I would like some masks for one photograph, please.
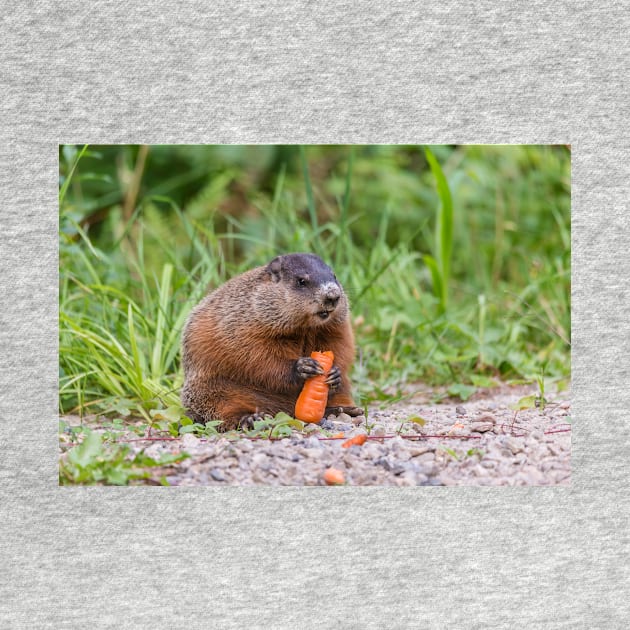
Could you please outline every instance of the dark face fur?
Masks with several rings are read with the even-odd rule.
[[[343,291],[332,270],[318,256],[311,254],[288,254],[276,258],[270,262],[267,268],[274,282],[284,282],[289,290],[295,294],[301,296],[305,304],[312,308],[311,314],[316,322],[325,323],[331,320],[336,315],[336,319],[343,319],[346,315],[346,304]]]

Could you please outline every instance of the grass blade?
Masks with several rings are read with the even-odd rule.
[[[425,147],[425,154],[435,180],[440,203],[437,214],[435,243],[436,251],[435,258],[439,267],[441,278],[441,293],[440,297],[442,309],[446,311],[448,299],[448,287],[450,275],[450,265],[453,243],[453,206],[450,188],[439,163],[429,148]]]

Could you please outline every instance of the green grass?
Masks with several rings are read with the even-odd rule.
[[[570,376],[570,154],[564,147],[511,146],[413,147],[394,146],[232,147],[151,147],[141,163],[137,147],[61,147],[60,156],[60,412],[139,415],[153,423],[163,410],[178,410],[181,381],[179,340],[187,314],[206,292],[236,274],[286,251],[313,251],[331,263],[351,300],[359,352],[352,377],[360,402],[398,398],[416,380],[453,388],[465,395],[493,379],[561,379]]]

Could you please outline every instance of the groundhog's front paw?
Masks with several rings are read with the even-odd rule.
[[[338,390],[341,385],[342,378],[340,369],[337,366],[333,366],[330,371],[325,381],[329,387],[330,391],[334,392]]]
[[[238,421],[237,428],[243,430],[250,430],[254,428],[254,423],[264,419],[264,415],[259,413],[252,413],[254,414],[245,415]]]
[[[337,416],[344,413],[352,417],[360,416],[364,414],[364,409],[359,407],[351,406],[332,406],[326,408],[325,413],[326,417],[329,415],[333,415]]]
[[[294,370],[298,378],[302,380],[305,380],[324,373],[320,365],[316,360],[309,357],[301,357],[296,362]]]

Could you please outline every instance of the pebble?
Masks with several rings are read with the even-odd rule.
[[[431,452],[435,451],[435,447],[424,444],[418,444],[412,443],[408,448],[409,454],[410,452],[411,457],[416,457],[423,454],[427,452]]]
[[[429,451],[415,457],[415,461],[421,464],[432,463],[435,461],[435,452]]]
[[[406,466],[404,464],[400,463],[395,463],[391,468],[391,472],[395,475],[399,475],[407,470]]]
[[[510,437],[505,440],[505,446],[514,454],[518,453],[524,450],[524,446],[523,439],[519,438]]]
[[[484,413],[474,418],[474,422],[486,422],[494,424],[496,423],[496,416],[492,414],[486,413]]]
[[[225,476],[223,472],[220,468],[214,468],[210,471],[210,475],[214,480],[219,481],[224,481],[226,480]]]
[[[361,459],[374,459],[383,454],[383,450],[381,446],[373,441],[369,441],[361,447],[360,454]]]
[[[182,436],[181,441],[182,448],[185,450],[195,449],[200,443],[200,439],[192,434],[188,433]]]
[[[464,416],[468,414],[467,413],[466,409],[462,406],[458,406],[455,408],[456,414]]]
[[[482,433],[492,430],[494,426],[494,423],[488,422],[472,422],[469,429],[473,432],[477,432]]]
[[[300,453],[306,457],[313,459],[320,459],[324,454],[324,450],[321,448],[300,448]]]
[[[258,467],[265,463],[269,460],[268,456],[264,453],[258,452],[260,453],[254,453],[251,457],[251,462],[253,465]]]
[[[561,454],[562,450],[557,444],[549,443],[546,446],[551,455],[557,456]]]

